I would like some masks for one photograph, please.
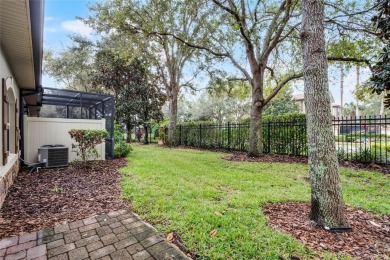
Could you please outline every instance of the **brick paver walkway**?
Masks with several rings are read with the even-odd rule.
[[[82,220],[62,224],[55,227],[36,232],[15,236],[0,240],[0,260],[17,260],[15,259],[40,260],[46,259],[53,260],[70,260],[93,259],[115,260],[118,259],[130,260],[153,259],[189,259],[186,255],[159,236],[151,226],[143,222],[134,214],[125,210],[120,210]]]

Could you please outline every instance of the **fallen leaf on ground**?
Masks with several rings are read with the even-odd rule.
[[[216,235],[218,231],[216,229],[212,230],[209,234],[211,236],[216,236]]]
[[[172,232],[170,233],[166,236],[166,240],[169,242],[172,242],[174,239],[174,235]]]
[[[320,246],[324,249],[327,250],[328,248],[325,244],[321,243],[320,242]]]
[[[376,227],[380,227],[382,226],[373,221],[368,220],[368,223]]]
[[[214,214],[218,216],[222,216],[222,214],[218,211],[214,211]]]
[[[288,203],[282,203],[266,204],[263,209],[267,216],[267,221],[268,225],[289,234],[302,242],[313,250],[318,251],[326,250],[332,253],[337,254],[336,258],[346,255],[358,259],[389,259],[388,255],[390,242],[390,215],[386,215],[378,216],[360,209],[354,209],[348,206],[343,207],[346,220],[346,226],[352,227],[352,231],[348,232],[329,232],[312,224],[308,219],[310,208],[310,203],[296,203],[290,202]]]
[[[27,233],[53,226],[65,221],[69,222],[86,218],[92,215],[97,215],[115,210],[128,208],[127,203],[121,199],[121,190],[120,181],[123,176],[116,171],[127,164],[127,159],[116,159],[97,162],[93,167],[81,167],[80,164],[72,164],[67,168],[62,168],[44,169],[38,173],[29,174],[27,171],[23,171],[18,174],[12,186],[0,211],[0,239],[23,233]],[[54,187],[59,187],[68,192],[46,192]]]

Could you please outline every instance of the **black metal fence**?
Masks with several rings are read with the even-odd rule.
[[[386,117],[362,117],[357,119],[353,118],[338,118],[333,120],[333,127],[335,134],[335,140],[337,152],[340,159],[345,159],[365,163],[390,164],[390,118],[385,116]]]
[[[335,146],[340,160],[350,160],[365,163],[390,164],[390,118],[386,117],[362,117],[360,118],[337,118],[333,120],[333,129],[335,137]],[[249,123],[206,124],[196,124],[183,124],[177,126],[176,137],[177,144],[181,145],[213,149],[225,149],[233,151],[240,151],[244,152],[248,151],[249,141]],[[268,121],[263,123],[262,133],[264,153],[293,155],[298,156],[307,156],[308,153],[306,121],[301,120],[295,121]]]

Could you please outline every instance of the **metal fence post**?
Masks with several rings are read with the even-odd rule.
[[[199,147],[201,147],[202,137],[201,124],[199,124]]]
[[[182,139],[182,126],[180,123],[179,128],[179,145],[183,144],[182,143],[181,141]]]
[[[271,141],[270,126],[270,121],[268,121],[267,124],[267,139],[268,153],[271,153],[271,143],[270,145]]]
[[[231,148],[231,129],[230,122],[228,122],[228,150],[232,149]]]

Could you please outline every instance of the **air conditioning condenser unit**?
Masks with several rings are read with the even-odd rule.
[[[44,164],[44,167],[48,168],[59,167],[64,167],[68,166],[68,155],[69,157],[68,149],[69,148],[64,145],[45,145],[39,148],[38,149],[38,162]]]

